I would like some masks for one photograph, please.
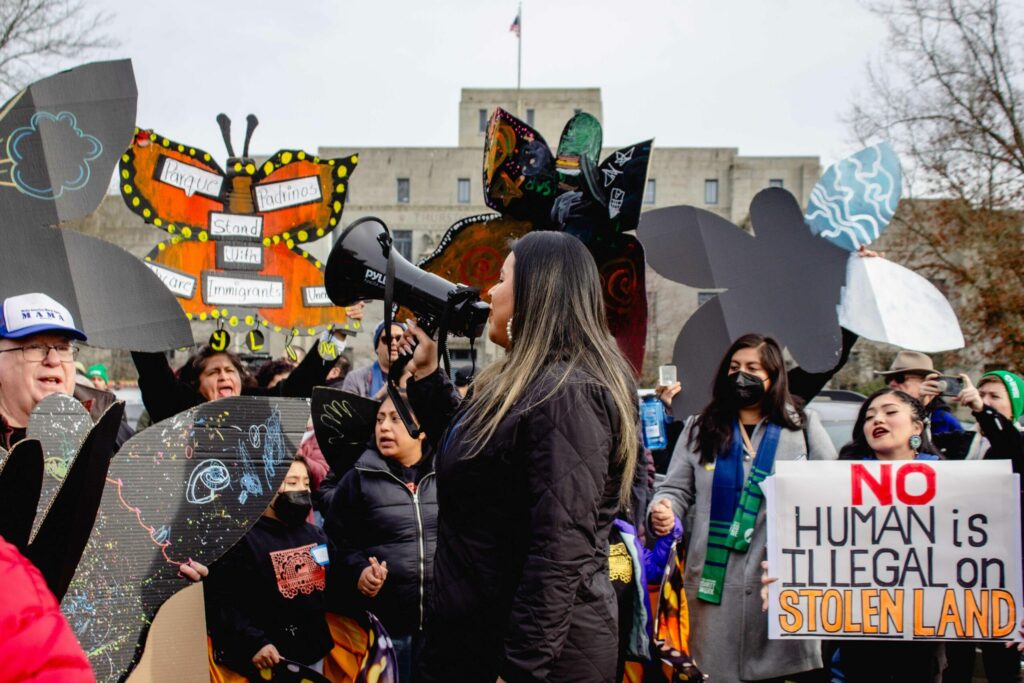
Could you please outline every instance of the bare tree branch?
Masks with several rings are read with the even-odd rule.
[[[15,91],[49,71],[64,66],[66,62],[80,62],[101,49],[113,47],[117,44],[107,32],[111,19],[109,15],[91,10],[84,0],[1,0],[0,5],[0,96],[9,97]]]

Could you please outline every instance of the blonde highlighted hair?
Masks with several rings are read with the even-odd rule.
[[[475,380],[463,422],[471,454],[476,455],[494,435],[500,423],[515,406],[517,411],[526,411],[552,398],[577,370],[588,383],[608,390],[619,417],[617,456],[623,475],[620,496],[620,507],[628,508],[638,449],[638,414],[636,390],[631,369],[608,330],[600,277],[593,257],[579,239],[564,233],[537,230],[514,243],[512,342],[503,357],[481,372]],[[532,384],[552,369],[555,363],[559,363],[551,388],[542,395],[533,397],[529,405],[517,405]]]

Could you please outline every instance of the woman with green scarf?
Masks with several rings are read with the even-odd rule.
[[[782,352],[775,340],[754,333],[737,338],[723,358],[716,375],[712,400],[700,415],[689,418],[671,460],[665,479],[656,491],[649,512],[650,529],[658,536],[670,532],[676,517],[691,531],[684,580],[690,623],[690,651],[699,667],[716,683],[736,683],[752,681],[803,680],[799,675],[822,668],[819,640],[769,641],[767,617],[760,609],[761,563],[766,554],[765,506],[759,483],[773,471],[776,460],[836,459],[836,452],[816,413],[802,410],[799,400],[790,396]]]

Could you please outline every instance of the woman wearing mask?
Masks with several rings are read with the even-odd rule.
[[[592,256],[578,239],[563,233],[537,231],[517,241],[502,267],[498,283],[491,290],[490,339],[507,350],[504,356],[480,373],[462,403],[445,374],[437,369],[436,346],[423,330],[411,325],[402,342],[406,352],[415,343],[416,380],[409,382],[409,398],[429,438],[439,444],[435,461],[439,511],[438,543],[434,561],[434,595],[428,608],[426,638],[418,668],[418,680],[473,683],[537,681],[605,683],[614,679],[617,655],[616,600],[608,574],[609,532],[618,509],[628,503],[638,449],[636,391],[629,367],[607,329],[600,277]]]
[[[338,484],[325,521],[325,529],[336,547],[337,576],[350,609],[371,611],[383,624],[394,643],[399,663],[399,682],[412,682],[413,653],[419,650],[423,629],[425,608],[432,589],[433,559],[437,536],[437,503],[432,456],[424,454],[423,439],[410,436],[391,399],[385,397],[377,414],[373,447],[366,450]]]
[[[211,567],[206,592],[208,628],[217,662],[259,681],[259,670],[272,667],[283,659],[295,661],[322,672],[323,659],[335,645],[326,621],[326,576],[329,560],[327,537],[322,530],[306,522],[311,506],[308,469],[300,456],[292,463],[274,500],[255,525],[231,551]]]
[[[750,333],[736,340],[721,361],[713,388],[713,398],[701,414],[689,420],[678,443],[665,479],[656,491],[650,509],[650,527],[658,537],[671,533],[676,521],[693,516],[684,582],[693,628],[690,637],[691,652],[697,665],[716,682],[801,680],[800,674],[822,667],[819,641],[768,641],[768,622],[760,607],[761,563],[766,553],[765,509],[759,483],[773,471],[776,460],[835,459],[836,453],[815,412],[803,410],[790,394],[781,349],[773,339]]]

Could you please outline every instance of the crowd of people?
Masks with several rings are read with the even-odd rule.
[[[608,333],[600,277],[589,251],[571,235],[538,231],[516,241],[492,290],[488,335],[506,353],[474,377],[449,377],[438,365],[436,342],[412,320],[373,331],[374,362],[352,370],[338,336],[331,359],[314,349],[298,362],[273,359],[252,373],[234,353],[203,347],[175,372],[164,354],[133,353],[148,419],[154,423],[205,402],[238,395],[310,396],[315,386],[331,386],[376,402],[376,420],[363,448],[344,469],[330,467],[311,427],[268,508],[242,541],[209,568],[190,563],[180,567],[185,579],[206,581],[207,626],[216,663],[249,678],[287,659],[323,673],[336,643],[326,615],[375,614],[389,634],[399,682],[667,681],[657,649],[650,588],[658,588],[675,543],[685,543],[684,588],[692,657],[713,682],[885,681],[967,683],[974,668],[976,643],[770,640],[763,588],[774,579],[766,564],[767,518],[760,484],[780,460],[1010,460],[1016,473],[1024,471],[1024,379],[1007,370],[989,371],[951,397],[928,355],[903,350],[880,376],[886,384],[863,401],[848,443],[837,451],[815,412],[805,406],[844,364],[857,337],[844,329],[841,361],[829,372],[812,374],[785,365],[782,348],[771,338],[751,333],[736,339],[718,366],[709,402],[698,415],[671,417],[672,400],[685,386],[658,387],[672,426],[664,480],[654,488],[655,457],[642,446],[633,372]],[[7,450],[24,437],[32,408],[48,394],[74,394],[77,375],[101,392],[110,380],[102,364],[76,370],[77,342],[86,340],[64,306],[44,294],[6,299],[0,327],[0,444]],[[989,681],[1018,681],[1019,651],[997,643],[979,645]],[[394,392],[388,392],[388,373],[401,356],[411,356]],[[942,395],[971,413],[976,425],[963,427]],[[30,566],[19,565],[19,582],[36,582]],[[408,405],[416,424],[405,424],[396,399]],[[0,565],[19,551],[0,545]],[[56,604],[43,598],[40,609],[52,618]],[[73,650],[56,622],[59,647]],[[349,313],[362,318],[362,304]]]

